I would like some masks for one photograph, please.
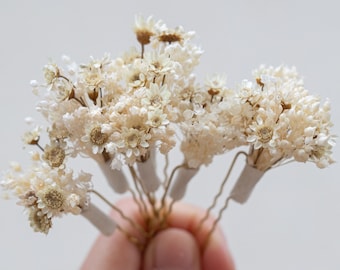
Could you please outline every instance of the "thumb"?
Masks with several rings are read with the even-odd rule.
[[[144,270],[200,270],[200,254],[198,246],[194,237],[189,232],[179,229],[171,228],[161,232],[155,236],[146,249],[144,259]]]

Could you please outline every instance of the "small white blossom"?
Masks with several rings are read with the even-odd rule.
[[[156,22],[152,16],[149,16],[146,20],[143,16],[139,15],[138,14],[135,18],[134,32],[135,32],[137,39],[140,43],[144,45],[150,43],[150,38],[154,35],[157,30],[157,24],[161,23],[160,22]]]
[[[11,191],[18,196],[19,200],[18,204],[22,205],[28,210],[30,223],[34,230],[46,233],[51,226],[51,218],[61,216],[68,213],[79,214],[82,208],[87,206],[89,202],[88,192],[91,187],[90,180],[90,175],[81,172],[78,176],[74,176],[72,170],[58,170],[52,168],[40,160],[33,159],[33,166],[26,172],[22,172],[22,170],[12,166],[13,170],[8,172],[1,184],[6,189]],[[77,198],[77,203],[69,204],[69,198]],[[47,222],[47,227],[42,226],[41,222]]]
[[[42,129],[40,126],[36,126],[35,128],[30,131],[26,132],[23,136],[23,140],[25,144],[37,144],[39,142],[40,136]]]

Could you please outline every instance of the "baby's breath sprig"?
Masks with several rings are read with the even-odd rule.
[[[196,176],[203,165],[208,166],[216,155],[220,155],[239,147],[249,147],[248,152],[238,151],[212,202],[196,230],[201,229],[225,192],[225,188],[237,158],[241,155],[246,156],[246,164],[230,194],[226,198],[207,236],[207,242],[231,199],[240,203],[246,202],[255,185],[268,170],[294,161],[303,162],[313,162],[322,169],[332,163],[332,149],[335,144],[335,136],[331,134],[330,107],[328,100],[322,104],[320,98],[309,94],[295,68],[262,66],[254,71],[254,81],[243,80],[234,90],[228,87],[224,76],[218,74],[208,77],[203,84],[197,83],[194,69],[199,63],[202,49],[193,43],[194,31],[185,31],[182,27],[170,28],[163,22],[150,17],[137,16],[133,30],[140,47],[131,49],[120,57],[112,59],[109,54],[100,59],[91,58],[87,64],[77,64],[64,55],[65,68],[51,61],[43,69],[44,82],[31,81],[34,92],[42,96],[36,108],[46,119],[48,124],[46,130],[39,125],[23,135],[26,145],[38,147],[38,151],[31,152],[32,166],[26,173],[15,163],[10,171],[4,174],[2,185],[6,190],[11,190],[28,213],[30,226],[36,231],[48,234],[54,218],[67,214],[82,215],[104,234],[111,235],[117,228],[142,250],[159,231],[168,227],[167,221],[172,212],[174,204],[184,197],[190,183]],[[137,206],[142,220],[138,224],[94,188],[96,182],[89,173],[81,172],[75,175],[67,160],[81,156],[93,159],[102,171],[110,187],[118,194],[130,193]],[[111,207],[133,230],[128,230],[104,213],[91,202],[91,195],[96,195]],[[183,155],[178,164],[169,163],[169,156],[176,145]],[[164,167],[160,168],[160,160],[164,156]],[[41,144],[46,138],[49,143]]]

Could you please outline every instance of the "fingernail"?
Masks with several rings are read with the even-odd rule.
[[[183,230],[177,229],[172,228],[159,233],[150,245],[146,253],[146,265],[145,269],[162,270],[200,270],[200,262],[199,251],[198,247],[194,238],[190,233]]]

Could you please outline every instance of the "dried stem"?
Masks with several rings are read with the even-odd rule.
[[[232,197],[228,197],[225,201],[224,205],[220,210],[218,214],[218,217],[215,219],[211,228],[207,235],[203,245],[203,248],[204,250],[209,240],[217,225],[220,220],[221,220],[223,213],[228,206],[229,202],[231,198]]]
[[[34,144],[43,152],[44,152],[44,148],[37,142]]]
[[[102,109],[103,105],[103,99],[102,88],[99,88],[100,100],[100,106]]]
[[[147,198],[150,206],[154,215],[154,216],[158,217],[158,210],[156,207],[155,203],[155,199],[153,195],[149,192],[147,191],[143,182],[142,179],[139,178],[134,168],[133,167],[129,167],[130,171],[135,183],[136,187],[137,187],[138,183],[142,189],[142,194],[144,194]],[[146,220],[148,220],[148,213],[146,213]],[[145,209],[147,209],[146,204],[144,201]],[[142,198],[143,200],[143,195]]]
[[[141,43],[141,59],[145,58],[144,57],[144,54],[145,48],[144,44]]]
[[[153,211],[148,217],[146,220],[146,231],[147,235],[146,242],[147,242],[154,237],[157,233],[165,228],[166,214],[166,209],[164,208],[157,208],[156,199],[155,202],[152,207]]]
[[[77,97],[72,97],[72,99],[73,99],[79,103],[82,107],[87,107],[85,103],[82,99],[78,99]]]
[[[141,232],[144,237],[146,236],[144,229],[137,223],[135,222],[124,214],[124,212],[109,201],[101,194],[97,191],[92,189],[92,190],[89,191],[93,193],[97,196],[107,204],[114,210],[119,213],[120,216],[125,220],[130,223],[131,226],[140,232]]]
[[[181,165],[176,166],[172,171],[170,175],[170,177],[171,178],[167,179],[165,186],[165,190],[161,200],[161,207],[162,209],[165,205],[165,200],[171,184],[173,178],[176,171],[180,168],[185,167],[185,164],[181,164]]]
[[[137,192],[139,193],[139,196],[144,208],[144,212],[143,214],[147,229],[146,233],[147,237],[153,236],[155,230],[154,230],[152,221],[156,218],[157,220],[159,217],[159,211],[156,207],[155,200],[154,196],[151,193],[147,192],[142,181],[138,176],[136,172],[133,167],[129,167]],[[153,214],[153,218],[150,218],[147,205],[144,199],[143,195],[147,196],[148,202],[148,203],[151,207],[152,212]],[[140,188],[141,186],[142,190]]]
[[[172,171],[170,177],[167,182],[165,188],[165,189],[161,202],[160,210],[161,210],[165,211],[161,221],[160,226],[161,228],[164,227],[167,220],[172,211],[173,206],[177,200],[176,199],[172,199],[169,205],[170,206],[166,206],[166,199],[169,188],[176,171],[181,168],[187,168],[185,164],[183,164],[175,167]]]
[[[117,224],[117,227],[116,227],[120,232],[124,234],[131,243],[135,244],[140,251],[143,251],[145,247],[145,244],[136,237],[133,236],[123,229]]]
[[[216,205],[218,200],[222,194],[226,183],[229,178],[230,175],[238,157],[242,154],[246,156],[247,156],[247,153],[243,151],[239,151],[235,156],[232,161],[232,162],[224,179],[219,189],[219,191],[215,196],[213,202],[210,207],[206,210],[206,214],[205,215],[201,220],[196,229],[197,232],[201,229],[203,224],[208,218],[209,217],[212,210]]]
[[[166,75],[164,74],[162,78],[161,86],[163,86],[165,83]]]
[[[165,164],[163,170],[164,177],[165,181],[163,182],[164,188],[165,186],[166,181],[167,183],[168,175],[169,159],[169,158],[168,154],[166,154],[165,157]]]
[[[135,170],[132,166],[129,166],[129,169],[131,174],[134,180],[135,178],[136,182],[137,183],[138,183],[142,189],[142,193],[146,195],[149,192],[147,192],[143,183],[139,177],[138,176]]]
[[[165,225],[165,224],[168,218],[172,211],[173,205],[175,204],[176,200],[172,200],[170,204],[169,205],[169,206],[165,212],[164,216],[160,224],[160,226],[161,228],[166,226]],[[165,206],[164,209],[166,209]]]
[[[143,209],[142,205],[138,199],[137,200],[137,196],[133,189],[129,188],[128,190],[131,194],[134,201],[138,207],[138,208],[140,212],[145,218],[147,215],[147,210],[145,209]]]
[[[154,204],[154,200],[150,194],[151,193],[147,191],[143,182],[137,174],[135,170],[132,166],[129,166],[129,169],[133,178],[136,180],[136,183],[140,183],[139,184],[142,189],[143,194],[147,197],[150,204],[151,205],[153,206]]]
[[[143,197],[143,194],[138,185],[137,176],[134,170],[133,171],[129,165],[130,172],[132,176],[134,185],[139,197],[141,203],[142,203],[144,210],[144,212],[146,216],[143,216],[146,218],[148,211],[148,209]]]
[[[147,205],[146,204],[143,197],[143,194],[147,197],[149,205],[150,205],[153,213],[154,217],[158,218],[158,214],[159,214],[158,210],[156,207],[155,203],[155,199],[150,192],[147,191],[142,180],[139,178],[135,170],[132,166],[129,167],[132,177],[133,177],[136,188],[138,187],[138,183],[142,189],[142,192],[139,188],[140,196],[142,202],[145,207],[146,214],[144,216],[146,222],[148,227],[150,224],[150,219],[148,215]]]

